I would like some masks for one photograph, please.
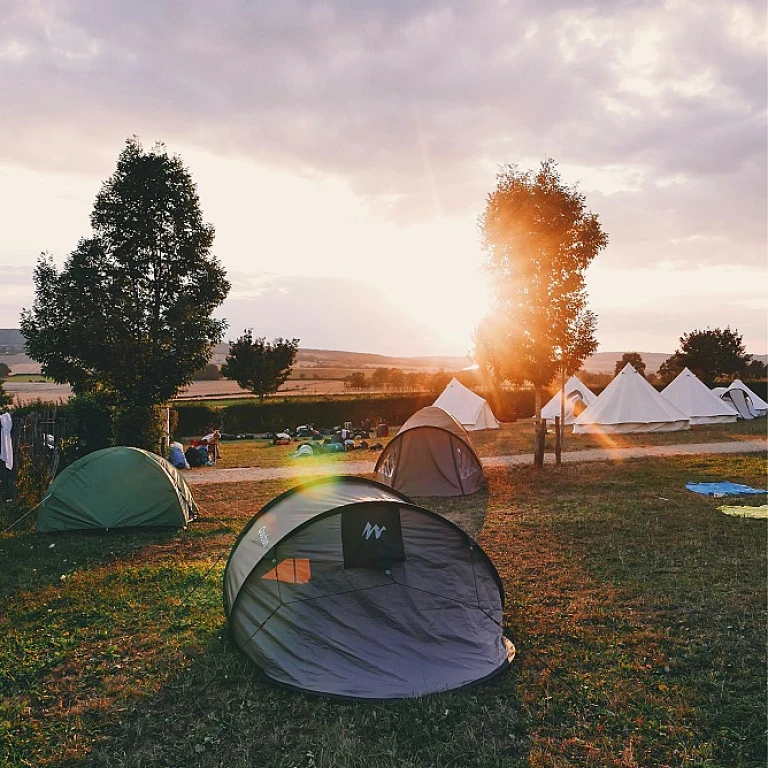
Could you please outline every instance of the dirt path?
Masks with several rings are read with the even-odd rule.
[[[254,467],[225,469],[202,468],[182,473],[189,484],[203,484],[258,481],[327,474],[344,475],[360,475],[374,472],[375,460],[363,461],[335,461],[322,464],[314,462],[310,465],[301,465],[301,459],[297,459],[295,466],[271,468]],[[765,452],[768,447],[766,440],[754,440],[733,442],[689,444],[624,448],[591,449],[562,453],[563,464],[590,461],[621,461],[629,458],[705,454],[721,454],[751,452]],[[498,467],[533,464],[533,454],[521,454],[482,458],[484,467]],[[554,454],[546,454],[545,463],[554,463]]]

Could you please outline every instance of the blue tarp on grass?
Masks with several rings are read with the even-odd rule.
[[[686,489],[703,495],[720,496],[724,496],[754,494],[763,494],[768,493],[765,489],[757,489],[741,484],[729,482],[724,482],[702,483],[696,483],[690,482],[685,485]]]

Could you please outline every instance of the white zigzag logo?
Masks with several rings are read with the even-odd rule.
[[[386,526],[371,525],[368,521],[363,531],[363,536],[366,540],[370,539],[372,533],[378,541],[379,537],[386,531]]]

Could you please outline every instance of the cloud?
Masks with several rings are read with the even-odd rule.
[[[33,268],[8,266],[0,264],[0,328],[19,328],[20,307],[31,308],[34,300],[34,289],[32,279]]]
[[[547,152],[565,162],[640,163],[662,173],[680,170],[713,173],[764,157],[765,49],[752,40],[764,19],[731,2],[702,8],[680,3],[502,3],[489,0],[470,4],[437,0],[415,4],[300,3],[284,0],[256,4],[230,0],[214,4],[181,2],[121,4],[65,1],[16,7],[1,44],[2,101],[17,107],[0,130],[0,153],[22,162],[69,167],[100,163],[130,131],[139,131],[148,139],[175,136],[224,152],[244,153],[260,162],[349,177],[357,190],[401,211],[438,205],[449,211],[474,205],[489,181],[480,161],[498,162]],[[731,19],[743,9],[738,35]]]
[[[580,182],[590,208],[598,213],[612,242],[598,260],[608,268],[672,262],[689,267],[728,265],[765,271],[766,215],[766,8],[752,2],[689,3],[684,0],[567,1],[501,0],[364,3],[341,0],[323,2],[222,0],[216,3],[138,0],[130,5],[100,0],[41,0],[32,4],[0,0],[4,22],[0,35],[0,165],[80,177],[107,178],[126,137],[136,132],[147,145],[158,139],[246,164],[316,181],[338,180],[366,210],[403,228],[438,217],[477,216],[501,163],[516,162],[531,168],[547,155],[560,162],[566,183]],[[345,326],[329,308],[298,334],[315,334],[326,322],[362,340],[364,329]],[[263,299],[279,314],[263,317],[266,324],[286,313],[270,294]],[[289,286],[302,300],[311,301],[307,287]],[[219,242],[238,248],[221,226]],[[18,260],[24,246],[19,235],[11,257]],[[251,192],[245,184],[234,193],[247,202]],[[85,233],[80,223],[62,241]],[[412,331],[392,330],[406,340]]]
[[[229,274],[233,287],[230,295],[215,315],[228,321],[227,340],[234,340],[247,328],[252,328],[255,335],[268,337],[299,338],[303,348],[328,348],[330,338],[335,348],[346,351],[363,351],[382,354],[415,354],[459,353],[439,336],[439,330],[416,320],[410,315],[400,310],[382,294],[365,283],[349,279],[325,277],[287,277],[271,274],[251,275]]]

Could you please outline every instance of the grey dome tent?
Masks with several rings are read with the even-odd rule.
[[[65,469],[56,477],[37,509],[37,530],[41,532],[87,529],[107,530],[115,528],[154,526],[180,528],[197,516],[198,508],[185,481],[170,463],[158,455],[133,447],[115,447],[96,451],[83,457]]]
[[[327,477],[297,486],[272,500],[246,525],[233,548],[224,575],[224,607],[233,641],[271,682],[309,693],[356,699],[396,699],[423,695],[474,684],[505,670],[514,656],[514,648],[502,634],[503,590],[497,571],[480,547],[463,531],[439,515],[412,504],[406,497],[376,482],[357,477]]]
[[[374,479],[411,496],[453,496],[470,494],[480,489],[485,483],[483,468],[467,431],[453,416],[438,406],[428,406],[419,410],[405,422],[395,437],[389,442],[380,455],[374,470]]]

